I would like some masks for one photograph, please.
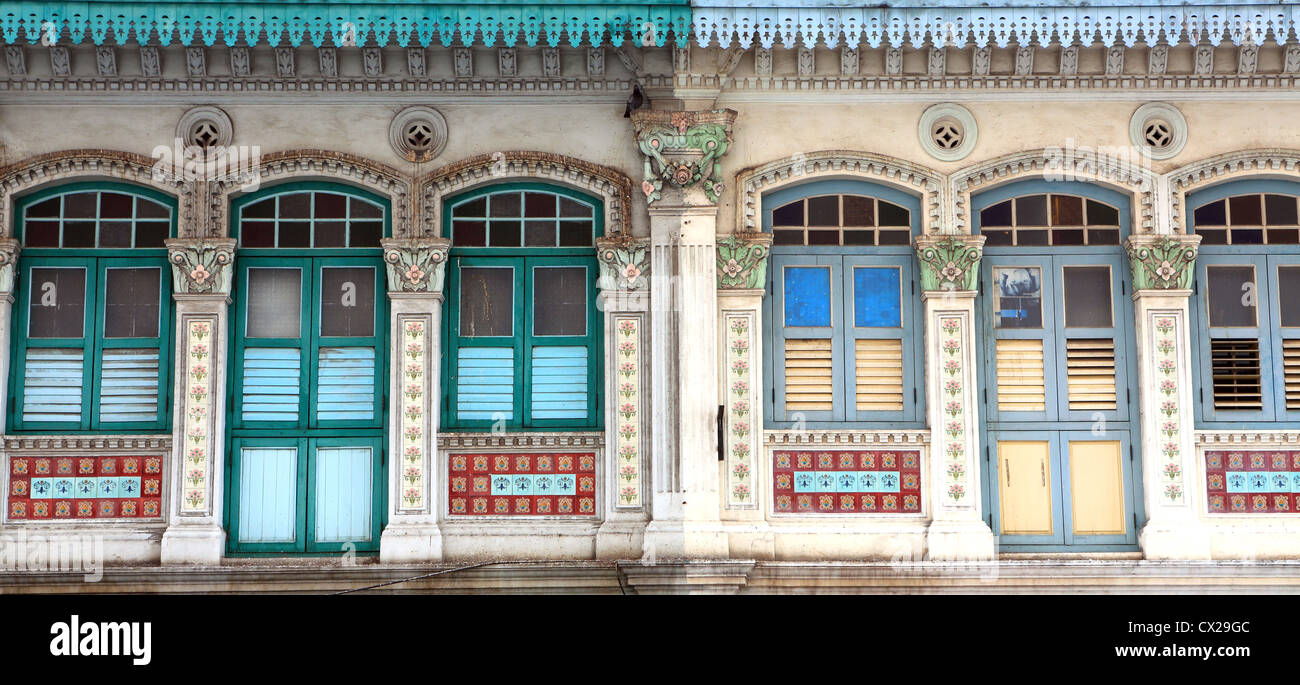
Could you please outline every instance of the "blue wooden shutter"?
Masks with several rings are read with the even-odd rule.
[[[320,447],[315,450],[315,487],[312,494],[315,499],[314,531],[313,540],[318,543],[324,542],[367,541],[371,539],[373,508],[373,490],[371,477],[374,455],[370,447]]]
[[[59,422],[80,423],[82,410],[84,354],[82,349],[30,348],[26,350],[23,395],[23,422]]]
[[[463,347],[458,349],[457,368],[457,418],[463,420],[494,420],[499,412],[507,420],[513,419],[514,377],[514,349],[510,347]]]
[[[159,395],[159,350],[147,348],[110,348],[102,351],[100,373],[100,410],[99,421],[104,422],[151,422],[157,420]]]
[[[375,349],[368,347],[323,347],[319,349],[317,376],[317,418],[321,420],[369,420],[374,418],[375,396]]]
[[[255,421],[297,421],[300,395],[300,373],[301,363],[300,350],[296,348],[257,348],[249,347],[244,350],[242,401],[242,420],[246,422]]]
[[[275,543],[294,542],[296,538],[297,504],[298,449],[293,447],[243,447],[240,455],[238,540],[242,543]]]
[[[531,419],[544,419],[587,418],[588,394],[588,349],[584,346],[539,346],[532,349],[531,378]]]

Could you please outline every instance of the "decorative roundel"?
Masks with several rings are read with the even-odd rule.
[[[231,145],[233,137],[233,126],[230,117],[222,110],[214,106],[200,106],[188,110],[179,120],[176,130],[176,137],[181,140],[185,147],[196,146],[204,150]]]
[[[978,132],[975,120],[970,111],[963,106],[951,103],[944,103],[930,107],[921,115],[918,127],[919,142],[929,155],[942,161],[956,161],[964,158],[972,152],[976,143]]]
[[[436,109],[424,106],[411,106],[400,111],[392,120],[389,132],[390,142],[400,157],[412,162],[426,162],[435,158],[445,147],[448,137],[448,131],[445,119]]]
[[[1130,121],[1130,138],[1134,146],[1141,150],[1143,154],[1152,159],[1161,160],[1172,158],[1181,152],[1187,141],[1187,127],[1185,119],[1178,109],[1166,103],[1149,103],[1137,108]]]

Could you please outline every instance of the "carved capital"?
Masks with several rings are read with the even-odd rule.
[[[0,296],[12,295],[15,286],[16,266],[21,247],[19,241],[13,238],[0,238]]]
[[[418,238],[382,239],[381,244],[384,251],[383,257],[387,267],[388,284],[389,292],[441,294],[450,244],[449,238]]]
[[[979,264],[982,257],[982,248],[986,238],[982,236],[959,235],[938,236],[934,234],[915,237],[914,246],[920,266],[922,291],[972,291],[976,289]]]
[[[1190,290],[1193,276],[1193,269],[1201,239],[1200,235],[1133,235],[1128,238],[1125,246],[1129,259],[1135,291],[1148,290]]]
[[[716,203],[724,187],[720,161],[730,145],[732,125],[737,113],[733,110],[689,111],[643,110],[634,111],[631,116],[639,148],[644,156],[644,176],[642,186],[648,205],[660,199],[664,183],[683,189],[699,186],[711,203]]]
[[[626,235],[616,238],[602,238],[596,240],[598,261],[600,265],[599,288],[606,291],[628,291],[645,289],[649,284],[650,258],[649,241],[645,239],[636,239]]]
[[[179,238],[165,240],[169,253],[168,258],[172,265],[174,282],[173,291],[177,294],[196,294],[229,295],[231,290],[236,243],[235,239],[205,238]]]
[[[734,233],[717,240],[717,269],[718,287],[722,289],[761,289],[765,287],[766,270],[773,236],[769,233]]]

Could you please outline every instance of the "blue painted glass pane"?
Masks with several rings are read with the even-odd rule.
[[[785,267],[784,272],[784,306],[785,326],[812,327],[826,327],[831,325],[830,301],[831,297],[830,267]]]
[[[896,268],[854,268],[854,299],[855,327],[901,327],[901,284],[900,270]]]
[[[295,538],[297,479],[297,449],[290,448],[244,448],[241,453],[240,468],[239,541],[256,543],[277,542],[293,542]]]
[[[371,482],[373,452],[369,447],[347,448],[321,448],[316,449],[315,508],[315,542],[369,541],[371,537],[373,508],[371,499],[373,490]]]

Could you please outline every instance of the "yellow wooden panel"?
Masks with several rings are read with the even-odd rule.
[[[858,410],[899,411],[903,410],[903,374],[902,341],[897,339],[856,339],[855,344],[855,356],[856,406]]]
[[[832,353],[830,339],[787,339],[785,343],[785,407],[787,411],[806,411],[831,410],[833,406]]]
[[[1069,453],[1073,530],[1075,535],[1123,535],[1126,531],[1122,465],[1122,444],[1118,441],[1081,441],[1069,441]]]
[[[999,441],[997,447],[999,463],[999,499],[1002,535],[1044,535],[1053,534],[1050,447],[1048,441]]]
[[[1114,342],[1110,339],[1068,339],[1066,345],[1067,379],[1068,401],[1070,410],[1114,410],[1117,406]]]
[[[999,339],[996,343],[997,402],[999,411],[1045,411],[1046,405],[1043,344],[1041,340]]]

